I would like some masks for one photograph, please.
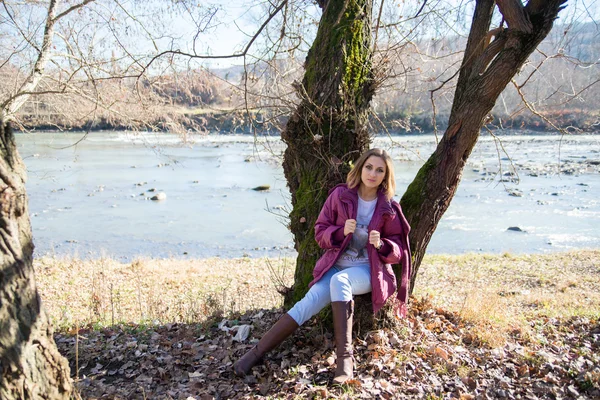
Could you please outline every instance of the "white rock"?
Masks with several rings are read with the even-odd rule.
[[[167,196],[164,192],[160,192],[155,195],[151,197],[151,200],[157,201],[164,200],[168,197]]]

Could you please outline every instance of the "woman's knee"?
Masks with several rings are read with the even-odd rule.
[[[322,309],[326,305],[331,301],[328,291],[321,288],[316,288],[313,286],[300,301],[296,303],[289,313],[296,321],[300,325],[301,325]]]
[[[342,271],[338,273],[333,276],[330,282],[330,291],[331,301],[350,301],[352,298],[352,285],[350,280],[348,274]]]
[[[349,278],[348,274],[343,271],[341,271],[332,276],[331,280],[330,281],[330,289],[335,288],[347,287],[351,287],[351,282]]]
[[[309,290],[301,301],[305,302],[309,304],[314,304],[312,305],[318,304],[324,300],[322,299],[325,294],[325,292],[321,290]]]

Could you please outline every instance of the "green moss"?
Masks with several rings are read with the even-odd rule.
[[[319,27],[315,40],[307,58],[304,84],[308,93],[312,93],[313,89],[316,85],[319,77],[325,76],[329,78],[336,76],[342,67],[342,75],[341,88],[345,93],[347,98],[353,100],[356,106],[361,106],[363,101],[362,91],[365,86],[369,84],[371,67],[371,55],[369,29],[364,25],[370,23],[365,0],[332,0],[326,9]],[[341,63],[331,62],[332,57],[336,58],[341,57]]]
[[[412,183],[411,183],[402,197],[401,202],[402,209],[404,213],[411,222],[412,225],[417,225],[418,221],[418,211],[426,196],[427,190],[427,180],[430,173],[437,165],[437,159],[434,152],[421,168]]]
[[[313,237],[309,238],[305,238],[299,245],[299,255],[296,268],[294,282],[295,280],[293,291],[290,297],[286,302],[286,306],[290,307],[298,301],[302,299],[308,290],[308,285],[313,279],[312,272],[320,254],[319,248]]]
[[[300,184],[295,193],[295,202],[292,213],[290,214],[292,230],[295,234],[298,245],[298,255],[294,281],[293,293],[286,299],[286,306],[289,307],[302,298],[308,290],[308,285],[312,280],[312,272],[321,252],[314,238],[314,223],[326,198],[327,194],[323,187],[321,174],[327,170],[324,168],[314,168],[302,170],[298,172],[300,176]],[[300,222],[302,217],[306,218],[306,222]]]
[[[312,215],[314,215],[315,208],[320,208],[322,204],[316,196],[322,197],[322,193],[323,191],[320,178],[318,168],[311,169],[305,169],[296,173],[300,180],[299,186],[295,193],[295,202],[292,213],[290,215],[292,219],[292,224],[299,223],[300,218]],[[317,210],[317,216],[319,210]]]
[[[298,254],[293,292],[286,296],[287,307],[300,299],[307,291],[315,264],[322,252],[314,239],[314,223],[325,200],[331,183],[343,180],[350,169],[349,159],[354,157],[368,145],[364,127],[367,119],[366,107],[370,96],[365,96],[365,89],[369,89],[371,73],[370,31],[368,26],[370,22],[370,10],[367,6],[367,0],[330,0],[322,17],[315,40],[307,56],[303,85],[309,98],[303,101],[298,115],[300,121],[293,132],[295,151],[305,154],[300,170],[293,172],[294,176],[288,176],[288,181],[296,183],[293,188],[293,210],[290,216],[290,227],[295,237]],[[337,156],[343,163],[333,168],[330,164],[330,156]],[[322,143],[315,142],[312,137],[317,134],[324,136]]]
[[[354,98],[357,105],[360,105],[362,98],[362,90],[367,85],[370,78],[370,56],[369,39],[364,33],[369,31],[365,27],[365,22],[360,17],[365,8],[364,1],[350,0],[344,16],[346,26],[344,30],[346,47],[344,53],[345,58],[344,62],[345,66],[345,71],[343,79],[344,88],[351,98]]]
[[[331,57],[335,55],[340,43],[337,33],[337,20],[344,7],[345,0],[331,0],[324,12],[313,44],[307,56],[306,67],[304,79],[304,85],[308,93],[312,93],[314,87],[315,87],[319,77],[325,74],[331,75],[334,71],[322,70],[329,66],[333,66],[337,63],[331,63]]]

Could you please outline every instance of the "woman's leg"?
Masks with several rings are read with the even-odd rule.
[[[340,271],[335,267],[333,267],[317,282],[311,287],[304,297],[293,306],[287,313],[300,325],[302,325],[313,316],[315,315],[331,302],[330,291],[330,279]]]
[[[339,270],[332,268],[314,285],[310,289],[303,299],[298,302],[290,311],[282,316],[260,340],[257,344],[236,362],[234,364],[234,372],[241,377],[248,374],[253,366],[257,364],[266,353],[279,345],[301,325],[327,305],[330,301],[329,288],[329,282],[331,278]]]
[[[359,295],[368,293],[372,291],[370,267],[368,264],[363,266],[352,267],[341,270],[333,275],[330,282],[330,294],[332,302],[345,301],[351,301],[354,295]]]
[[[352,339],[353,305],[352,296],[371,292],[370,266],[365,266],[353,267],[345,269],[335,274],[332,278],[330,284],[330,291],[332,303],[334,330],[336,344],[337,366],[334,378],[334,383],[343,383],[353,378],[353,358]]]

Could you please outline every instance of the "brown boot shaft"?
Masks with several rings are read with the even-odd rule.
[[[343,302],[332,302],[334,328],[334,332],[336,344],[337,366],[334,379],[334,383],[342,383],[353,378],[353,361],[352,338],[353,308],[353,301]]]
[[[234,364],[234,370],[235,374],[241,377],[248,374],[253,366],[257,364],[264,355],[279,345],[299,327],[296,321],[287,313],[282,316],[260,340],[257,344],[236,362]]]

